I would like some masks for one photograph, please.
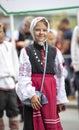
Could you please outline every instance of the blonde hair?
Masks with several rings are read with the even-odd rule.
[[[31,21],[32,21],[34,17],[32,16],[28,16],[24,18],[23,22],[25,25],[26,22],[31,23]]]

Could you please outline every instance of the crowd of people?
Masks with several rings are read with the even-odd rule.
[[[79,56],[79,50],[78,52],[79,46],[79,35],[78,37],[79,28],[77,25],[73,31],[70,27],[70,22],[68,18],[65,18],[60,21],[58,25],[56,30],[50,26],[50,23],[48,19],[44,17],[38,17],[29,16],[25,17],[21,24],[21,28],[19,27],[14,33],[15,47],[11,42],[11,38],[9,43],[7,40],[3,23],[0,23],[0,61],[1,65],[0,74],[0,96],[1,94],[0,103],[0,130],[4,130],[5,126],[4,125],[3,118],[4,110],[6,110],[6,115],[9,119],[9,126],[10,130],[19,130],[19,123],[18,116],[20,113],[21,117],[21,121],[23,121],[24,125],[23,130],[38,130],[38,128],[44,130],[63,130],[63,128],[60,121],[59,112],[61,112],[65,110],[65,104],[68,103],[68,99],[70,100],[75,98],[75,90],[79,90],[79,60],[78,62]],[[46,67],[42,93],[47,97],[48,103],[44,104],[41,104],[41,100],[39,96],[36,94],[36,90],[40,90],[41,83],[44,73],[43,75],[46,61]],[[23,101],[27,101],[25,100],[29,99],[31,103],[31,107],[30,107],[25,104],[23,104]],[[47,54],[47,59],[46,57]]]

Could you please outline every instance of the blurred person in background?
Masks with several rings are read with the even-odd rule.
[[[50,29],[49,34],[48,32],[48,36],[47,43],[50,45],[54,45],[55,47],[56,41],[57,36],[56,33],[52,32],[54,31]]]
[[[57,30],[57,34],[55,46],[62,52],[63,40],[63,32],[61,30]]]
[[[14,35],[14,39],[16,43],[16,47],[18,55],[19,57],[21,49],[31,42],[32,41],[32,37],[29,30],[31,21],[32,21],[33,17],[32,16],[28,16],[24,18],[23,23],[22,21],[19,25],[19,29],[15,31]]]
[[[50,29],[48,33],[47,43],[52,46],[53,46],[57,47],[62,53],[62,49],[63,37],[63,32],[60,30],[57,31],[59,32],[54,32],[54,31]],[[63,60],[63,65],[65,69],[65,74],[66,72],[65,80],[67,77],[68,73],[64,59],[65,58],[62,58]],[[63,55],[61,56],[63,57]]]
[[[5,35],[4,28],[2,23],[0,23],[0,130],[4,130],[5,128],[3,120],[4,111],[6,111],[6,116],[8,117],[9,121],[9,126],[10,130],[19,130],[19,123],[18,118],[19,110],[16,102],[17,96],[16,97],[15,87],[16,83],[18,80],[18,75],[19,65],[17,53],[15,47],[14,49],[12,44],[13,43],[11,43],[7,41],[5,41]]]
[[[77,24],[75,28],[74,28],[71,42],[71,55],[73,68],[74,68],[75,75],[74,79],[75,77],[75,83],[76,87],[75,85],[76,89],[77,91],[78,89],[78,110],[79,108],[79,27]]]
[[[7,41],[11,41],[11,35],[10,24],[8,23],[3,23],[4,27],[3,25],[4,29],[5,38]]]
[[[62,31],[54,32],[51,28],[48,34],[48,37],[47,42],[49,45],[53,45],[57,47],[61,52],[62,49],[62,39],[61,34],[62,36]]]
[[[63,18],[60,22],[60,26],[59,27],[61,31],[62,29],[63,33],[63,40],[62,49],[62,53],[64,57],[66,66],[68,71],[68,75],[66,79],[66,90],[68,98],[71,100],[75,98],[74,83],[73,84],[74,78],[74,72],[72,64],[71,53],[71,44],[72,34],[73,32],[71,28],[70,27],[70,22],[68,18]]]

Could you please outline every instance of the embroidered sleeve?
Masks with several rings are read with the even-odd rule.
[[[56,76],[55,74],[57,88],[57,104],[67,103],[68,101],[66,96],[65,85],[65,78],[67,75],[67,71],[64,64],[64,60],[62,55],[60,51],[57,49],[57,52],[55,60],[55,64],[56,68],[55,67],[56,71]]]
[[[31,77],[31,65],[29,59],[29,58],[25,50],[26,49],[22,49],[20,56],[19,72],[19,76],[18,80],[17,91],[16,90],[18,97],[19,95],[20,100],[24,100],[28,98],[30,99],[31,97],[35,95],[35,87],[32,86]]]

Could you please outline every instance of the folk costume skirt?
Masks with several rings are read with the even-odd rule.
[[[56,83],[55,79],[53,75],[46,74],[45,77],[44,81],[43,90],[42,92],[44,93],[48,100],[48,103],[44,105],[41,106],[43,107],[39,110],[33,110],[33,109],[29,107],[29,109],[26,105],[24,108],[24,130],[63,130],[62,126],[61,125],[59,116],[57,111],[56,98]],[[36,87],[36,90],[40,90],[40,88],[42,80],[42,75],[40,74],[33,74],[32,77],[32,83],[33,83],[32,85]]]

